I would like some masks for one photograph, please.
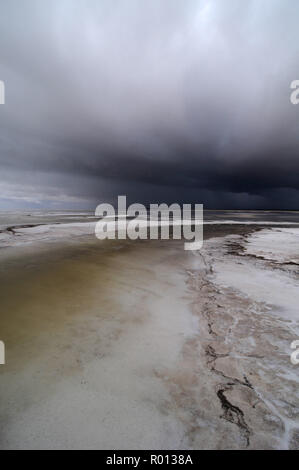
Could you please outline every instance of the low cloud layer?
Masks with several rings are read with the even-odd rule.
[[[0,106],[0,208],[29,207],[94,208],[98,202],[114,200],[118,194],[127,194],[130,200],[144,203],[161,201],[200,202],[211,208],[270,208],[299,209],[299,107],[290,104],[290,82],[299,77],[298,60],[299,55],[298,0],[253,0],[246,2],[235,0],[154,0],[150,1],[130,0],[107,1],[103,0],[52,0],[48,2],[36,0],[1,0],[0,5],[0,78],[6,84],[6,104]]]

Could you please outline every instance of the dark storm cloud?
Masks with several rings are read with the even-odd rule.
[[[15,201],[15,205],[22,203],[59,206],[79,205],[90,206],[123,193],[140,202],[181,200],[202,202],[211,207],[297,208],[299,204],[299,108],[290,104],[290,82],[298,77],[299,37],[297,22],[299,8],[297,0],[255,0],[244,2],[233,0],[162,0],[145,1],[129,0],[110,1],[80,0],[25,1],[0,0],[0,78],[6,83],[6,105],[0,108],[0,202]]]

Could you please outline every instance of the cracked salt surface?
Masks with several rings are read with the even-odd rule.
[[[299,229],[295,228],[279,228],[281,229],[263,230],[252,235],[249,239],[244,253],[262,257],[269,260],[276,261],[280,263],[299,263]]]
[[[214,379],[222,380],[216,389],[224,411],[222,418],[238,427],[241,435],[247,442],[247,448],[262,448],[297,449],[299,445],[298,439],[299,419],[298,386],[298,371],[290,362],[290,342],[299,335],[298,322],[298,304],[299,296],[297,268],[289,265],[289,259],[299,252],[298,229],[265,229],[250,235],[232,235],[207,240],[202,251],[196,255],[197,261],[204,260],[207,270],[205,281],[200,290],[208,289],[213,303],[205,301],[197,311],[206,317],[208,325],[209,341],[205,348],[208,359],[207,365],[215,375]],[[249,386],[242,382],[242,375],[250,380]],[[225,394],[219,396],[219,387]],[[285,243],[281,243],[285,234]]]
[[[254,263],[248,263],[248,259],[237,263],[233,257],[227,257],[216,259],[213,267],[215,278],[215,282],[224,287],[229,287],[238,290],[244,295],[258,302],[263,302],[270,306],[274,306],[273,313],[279,314],[283,319],[287,319],[295,322],[299,321],[299,283],[297,279],[290,275],[288,271],[269,269]],[[265,229],[248,237],[246,242],[243,246],[245,247],[244,253],[276,262],[285,263],[299,259],[299,229]],[[242,237],[235,237],[235,239],[242,241]]]
[[[65,258],[42,276],[38,275],[40,298],[35,291],[35,284],[27,275],[22,288],[26,293],[21,306],[15,305],[15,295],[6,299],[9,325],[16,312],[27,321],[20,324],[27,339],[27,349],[22,348],[22,356],[16,345],[15,358],[23,358],[18,375],[7,369],[2,381],[2,447],[43,448],[177,448],[255,449],[299,448],[298,430],[299,426],[298,372],[290,362],[288,349],[298,317],[296,306],[298,302],[296,267],[276,263],[295,255],[297,230],[289,229],[285,232],[288,243],[278,250],[278,238],[283,231],[277,228],[248,235],[209,239],[195,256],[176,245],[144,244],[114,252],[107,249],[107,253],[86,250],[84,257]],[[62,225],[18,229],[8,235],[15,243],[36,238],[68,235],[72,226],[78,234],[90,228],[86,224]],[[35,325],[42,311],[45,318],[41,324],[47,335],[35,334],[31,339],[30,318]],[[57,334],[48,335],[52,324]],[[60,288],[68,289],[59,297]],[[266,261],[260,251],[270,256]],[[43,355],[38,348],[42,343]]]

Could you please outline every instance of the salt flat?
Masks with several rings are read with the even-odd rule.
[[[299,418],[298,370],[290,361],[290,342],[298,338],[298,273],[296,265],[287,263],[295,260],[298,232],[293,228],[267,228],[259,231],[238,229],[237,234],[229,234],[229,228],[223,233],[206,232],[206,240],[200,252],[188,253],[183,250],[181,242],[117,242],[97,243],[80,232],[76,242],[64,244],[59,236],[54,243],[47,240],[7,248],[7,255],[2,249],[1,282],[1,333],[6,340],[7,364],[1,368],[0,448],[198,449],[298,448]],[[284,231],[289,243],[280,244]]]

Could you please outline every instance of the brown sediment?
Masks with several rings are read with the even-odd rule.
[[[7,364],[1,368],[0,448],[76,447],[80,440],[80,447],[91,446],[105,448],[128,446],[147,447],[158,446],[162,438],[169,447],[171,438],[164,430],[164,420],[160,418],[159,403],[167,392],[152,372],[160,361],[165,364],[174,361],[182,343],[181,335],[188,324],[188,312],[181,317],[180,305],[187,309],[185,300],[180,300],[180,292],[185,292],[184,273],[177,264],[178,250],[156,243],[121,242],[101,244],[86,240],[76,246],[56,244],[35,252],[36,246],[14,248],[15,257],[7,257],[0,269],[2,310],[0,331],[6,345]],[[126,439],[122,437],[127,425],[131,429]],[[65,427],[73,419],[75,424],[66,432]],[[98,427],[96,433],[86,438],[94,426]],[[82,414],[89,417],[86,423],[82,424]],[[180,244],[179,252],[184,260],[184,252]],[[143,436],[143,441],[133,443],[134,435],[136,440]],[[176,434],[171,442],[179,443]],[[167,419],[173,427],[173,417]],[[151,426],[156,430],[151,437]],[[147,432],[147,427],[152,419],[152,424]],[[171,324],[167,318],[171,314]]]
[[[205,239],[218,238],[233,233],[234,237],[223,239],[222,250],[214,241],[208,242],[197,256],[184,252],[181,242],[114,242],[99,245],[90,239],[77,244],[51,245],[34,253],[35,247],[14,248],[14,257],[7,257],[0,267],[1,307],[0,331],[7,340],[8,363],[1,371],[1,418],[0,447],[5,448],[16,446],[30,447],[61,446],[67,448],[83,447],[122,448],[177,448],[244,449],[296,447],[298,443],[296,426],[299,416],[299,405],[296,393],[297,384],[290,375],[282,380],[283,374],[293,373],[284,349],[293,339],[289,324],[272,315],[268,306],[244,296],[230,287],[220,287],[215,281],[214,265],[217,258],[227,257],[234,262],[254,263],[253,258],[243,256],[246,238],[255,228],[246,226],[210,226],[205,229]],[[186,325],[193,318],[196,322],[192,328]],[[270,264],[259,258],[266,270]]]

